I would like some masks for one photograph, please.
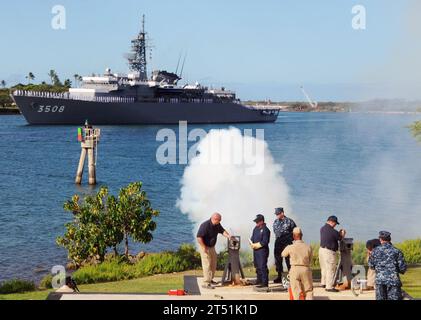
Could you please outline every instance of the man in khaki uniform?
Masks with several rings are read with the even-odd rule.
[[[290,259],[291,268],[289,272],[291,290],[293,294],[294,300],[299,300],[301,291],[304,295],[305,300],[313,300],[313,286],[312,271],[310,267],[312,259],[312,250],[310,246],[304,243],[302,239],[303,234],[300,228],[297,227],[293,229],[293,244],[286,247],[282,253],[282,257],[289,257]]]

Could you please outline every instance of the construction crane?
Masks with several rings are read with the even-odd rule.
[[[318,107],[318,103],[317,102],[313,102],[310,98],[309,96],[304,89],[304,87],[302,86],[300,87],[308,102],[311,107],[315,109]]]

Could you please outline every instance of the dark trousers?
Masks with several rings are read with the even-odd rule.
[[[286,248],[286,246],[292,244],[280,238],[277,238],[275,242],[274,255],[276,267],[276,272],[277,270],[278,275],[281,275],[283,271],[283,258],[281,255],[282,251]],[[287,267],[288,271],[289,271],[291,267],[290,263],[290,259],[288,256],[285,260]]]
[[[269,250],[266,248],[260,248],[262,249],[254,250],[253,256],[254,260],[254,265],[256,269],[257,279],[257,283],[267,286],[268,286],[269,280],[269,271],[267,265],[267,263],[269,255]]]
[[[402,294],[401,287],[399,286],[392,286],[388,285],[376,284],[376,300],[402,300]]]

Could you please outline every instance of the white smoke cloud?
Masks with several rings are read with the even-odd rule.
[[[419,40],[421,36],[421,19],[419,19],[419,15],[421,8],[421,1],[417,0],[409,0],[403,3],[404,9],[399,20],[399,29],[394,36],[388,37],[388,50],[385,54],[385,60],[379,58],[379,63],[373,63],[373,65],[365,70],[361,70],[360,81],[369,84],[377,84],[373,86],[368,85],[362,94],[362,99],[384,98],[389,99],[400,99],[417,100],[421,99],[420,93],[421,89],[421,59],[419,58],[421,54],[421,43]]]
[[[249,248],[248,242],[255,224],[253,220],[256,214],[264,214],[269,228],[272,232],[272,224],[275,218],[274,208],[283,206],[289,214],[289,189],[282,175],[282,166],[275,162],[265,141],[249,136],[243,136],[239,129],[232,128],[221,130],[211,130],[199,144],[197,148],[199,153],[185,169],[181,182],[181,195],[177,202],[178,208],[187,215],[194,224],[193,232],[195,237],[200,224],[209,218],[215,212],[221,213],[223,227],[232,234],[241,236],[241,242],[242,250]],[[247,174],[247,167],[253,162],[265,164],[262,171],[258,174]],[[255,151],[262,150],[253,154],[248,153],[238,154],[243,149],[237,147],[249,143],[253,143]],[[228,163],[225,155],[216,153],[225,151],[230,150],[232,159],[245,158],[243,163],[237,164],[232,161]],[[226,247],[226,239],[220,238],[217,244],[219,250]],[[209,157],[216,159],[225,159],[224,161],[208,163]],[[214,148],[215,143],[220,143],[220,148]],[[272,249],[274,243],[272,234],[271,245]]]

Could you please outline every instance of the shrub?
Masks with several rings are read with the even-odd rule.
[[[421,263],[421,239],[416,239],[414,240],[409,240],[403,241],[403,242],[396,245],[396,247],[400,249],[403,253],[407,264],[417,264]]]
[[[194,245],[190,244],[182,244],[179,249],[178,249],[176,254],[184,263],[185,270],[190,269],[196,269],[200,267],[201,265],[201,260],[200,253],[196,251],[196,249]]]
[[[175,253],[171,252],[161,252],[163,253],[158,253],[146,255],[142,260],[135,264],[136,274],[139,276],[145,276],[149,275],[176,272],[180,272],[188,269],[190,265],[189,261],[184,260],[179,256]]]
[[[240,259],[241,263],[244,268],[252,267],[254,266],[253,259],[253,252],[251,251],[240,251]]]
[[[228,260],[228,254],[227,250],[221,250],[217,255],[217,270],[224,270],[226,264]],[[200,266],[201,268],[201,265]]]
[[[52,274],[49,274],[45,276],[41,279],[39,286],[40,289],[51,289],[52,287],[52,278],[53,278]]]
[[[359,242],[355,242],[354,245],[352,253],[352,258],[354,266],[355,265],[366,265],[367,263],[367,253],[365,243]]]
[[[132,270],[131,265],[125,262],[118,258],[114,258],[97,265],[87,265],[82,267],[78,270],[74,272],[72,276],[76,282],[81,284],[85,283],[85,284],[101,282],[105,282],[125,280],[134,278],[135,276]]]
[[[25,292],[31,291],[35,291],[36,288],[34,283],[30,281],[18,279],[11,279],[13,280],[4,281],[4,282],[0,284],[0,294],[20,293]]]
[[[314,269],[316,269],[320,268],[319,261],[319,246],[320,245],[312,243],[311,246],[313,254],[311,265],[311,267]]]
[[[125,257],[110,257],[99,265],[86,265],[73,273],[73,277],[79,284],[90,283],[105,282],[125,280],[147,276],[151,275],[185,271],[200,267],[200,255],[195,249],[193,245],[184,244],[175,252],[168,251],[164,252],[148,254],[134,264],[129,263]]]

